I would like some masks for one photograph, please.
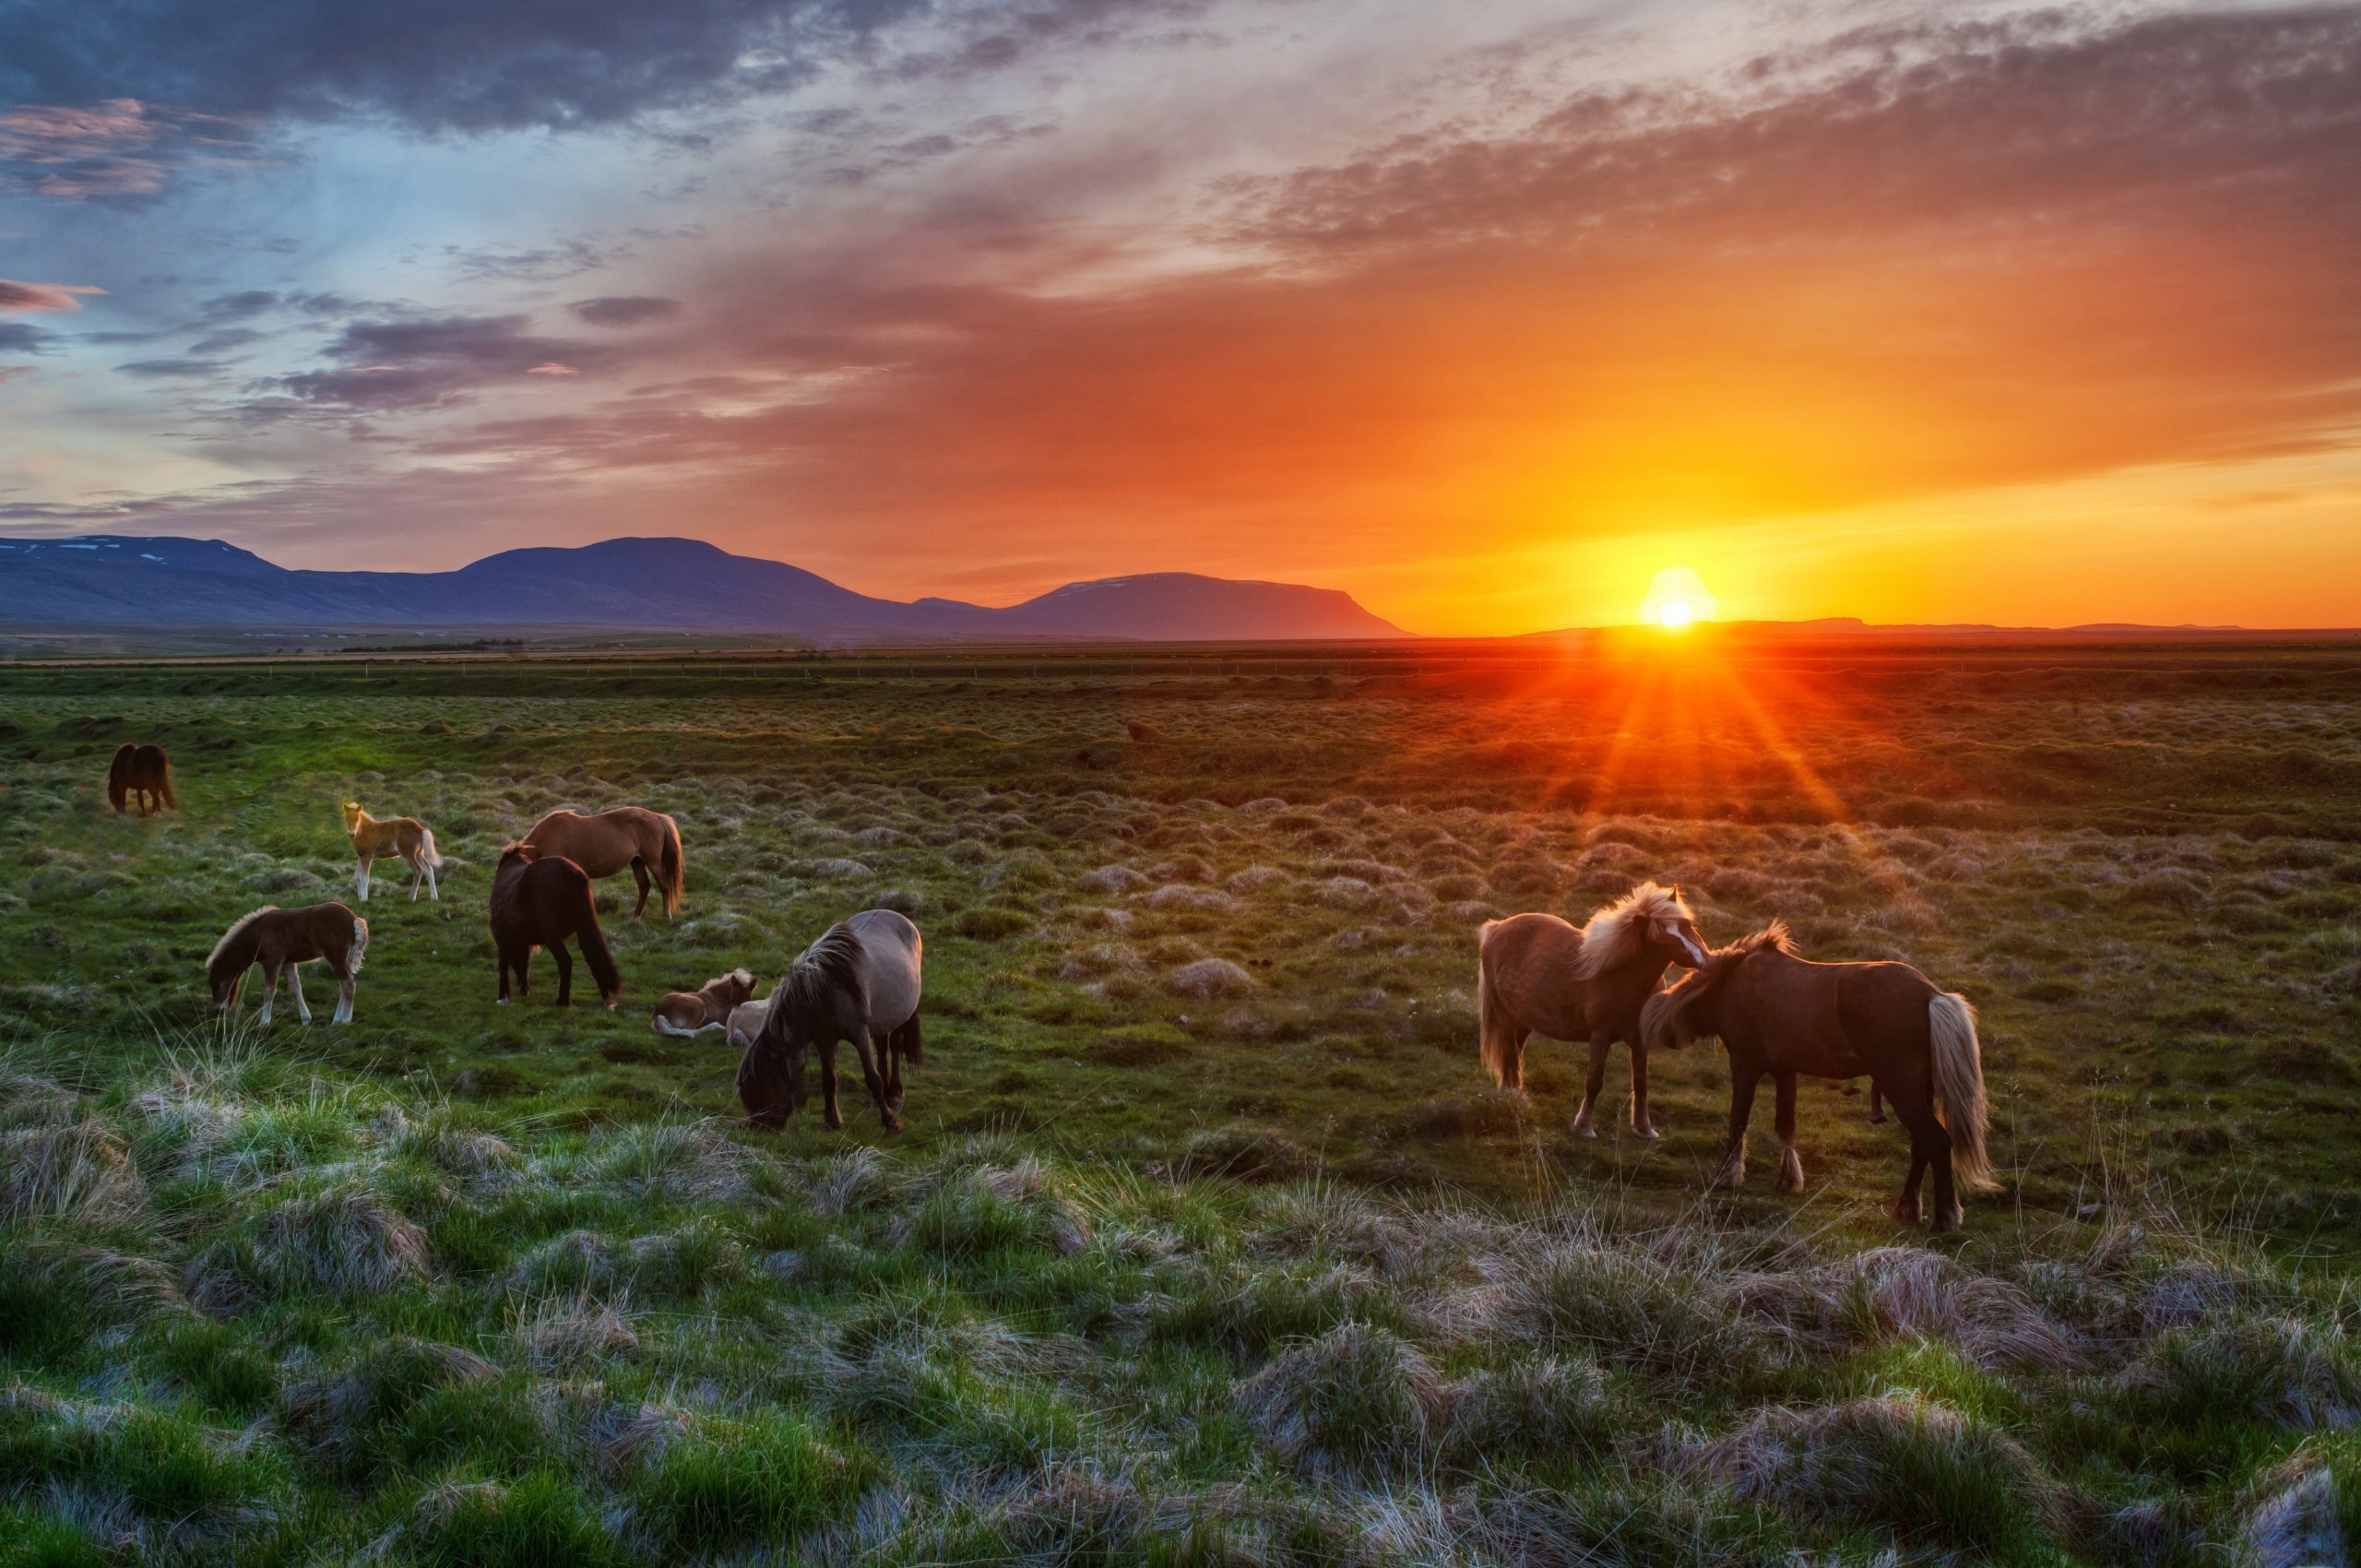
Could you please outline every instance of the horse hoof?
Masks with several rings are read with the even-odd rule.
[[[1659,1141],[1662,1134],[1652,1127],[1641,1126],[1633,1129],[1634,1135],[1645,1141]]]
[[[1940,1234],[1956,1231],[1962,1228],[1964,1217],[1961,1211],[1954,1209],[1947,1211],[1938,1210],[1930,1224],[1930,1233]]]
[[[1921,1218],[1918,1206],[1914,1204],[1906,1205],[1899,1203],[1889,1211],[1892,1218],[1898,1223],[1906,1224],[1916,1224]]]

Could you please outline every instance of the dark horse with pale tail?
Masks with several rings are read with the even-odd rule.
[[[673,817],[637,806],[621,806],[588,816],[563,808],[545,814],[526,833],[521,844],[546,857],[564,857],[575,862],[591,879],[602,879],[629,867],[638,887],[638,901],[633,912],[635,919],[643,916],[652,885],[660,892],[664,912],[670,917],[680,912],[684,883],[683,855],[678,828]]]
[[[924,1063],[919,1018],[923,944],[917,926],[896,911],[872,909],[833,926],[795,960],[765,1004],[765,1017],[740,1065],[737,1086],[753,1123],[775,1131],[808,1097],[803,1059],[808,1049],[819,1052],[825,1106],[824,1124],[832,1131],[842,1126],[835,1050],[840,1039],[852,1041],[869,1090],[886,1131],[902,1132],[898,1110],[903,1099],[901,1063]]]
[[[1611,1046],[1619,1039],[1630,1045],[1631,1064],[1631,1124],[1641,1137],[1656,1138],[1648,1115],[1645,1048],[1639,1024],[1640,1010],[1671,964],[1697,965],[1706,955],[1692,915],[1678,891],[1650,882],[1595,913],[1581,930],[1551,914],[1527,913],[1484,924],[1479,932],[1478,1010],[1481,1056],[1500,1087],[1521,1089],[1523,1048],[1529,1034],[1589,1045],[1588,1075],[1574,1130],[1595,1136],[1593,1119]]]
[[[1892,1216],[1907,1223],[1919,1218],[1921,1179],[1931,1166],[1935,1188],[1932,1229],[1949,1231],[1963,1222],[1953,1178],[1975,1190],[1992,1188],[1987,1143],[1987,1109],[1974,1010],[1964,996],[1941,991],[1915,968],[1900,962],[1812,963],[1796,956],[1783,921],[1714,952],[1691,976],[1649,1000],[1643,1012],[1643,1034],[1655,1048],[1682,1047],[1702,1037],[1718,1036],[1726,1049],[1733,1076],[1726,1157],[1716,1179],[1735,1187],[1743,1181],[1746,1131],[1760,1077],[1775,1078],[1777,1132],[1783,1146],[1779,1187],[1791,1193],[1804,1189],[1803,1167],[1795,1145],[1797,1077],[1800,1074],[1839,1080],[1868,1075],[1912,1135],[1912,1163]]]
[[[159,745],[125,743],[119,747],[111,765],[107,786],[108,802],[118,814],[124,811],[135,796],[142,817],[160,809],[178,809],[178,804],[171,778],[168,754]]]
[[[556,1005],[570,1006],[573,962],[564,944],[570,937],[577,941],[607,1008],[612,1009],[623,988],[620,976],[597,919],[589,877],[579,865],[561,856],[538,854],[528,846],[514,843],[503,849],[495,870],[488,907],[490,926],[500,961],[498,1003],[509,1001],[512,970],[519,995],[529,995],[531,957],[536,947],[548,947],[558,965],[560,979]]]

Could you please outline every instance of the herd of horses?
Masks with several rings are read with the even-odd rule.
[[[1801,958],[1780,921],[1719,949],[1707,944],[1679,891],[1647,881],[1575,926],[1551,914],[1527,913],[1485,923],[1478,935],[1478,1055],[1499,1087],[1522,1092],[1524,1047],[1533,1035],[1588,1046],[1588,1070],[1574,1129],[1590,1136],[1613,1045],[1630,1051],[1632,1131],[1655,1138],[1648,1110],[1648,1053],[1718,1038],[1731,1064],[1730,1113],[1718,1184],[1743,1182],[1748,1123],[1762,1078],[1774,1082],[1781,1191],[1803,1191],[1803,1166],[1795,1141],[1797,1077],[1869,1078],[1872,1120],[1888,1102],[1911,1136],[1910,1167],[1893,1217],[1916,1222],[1923,1181],[1932,1172],[1935,1230],[1961,1224],[1960,1188],[1990,1189],[1987,1103],[1973,1007],[1904,962],[1816,963]],[[658,1002],[651,1027],[670,1037],[719,1028],[742,1053],[736,1084],[750,1123],[775,1131],[810,1098],[807,1058],[818,1060],[825,1127],[842,1128],[836,1048],[850,1042],[882,1125],[900,1133],[905,1065],[920,1065],[923,943],[917,926],[897,911],[871,909],[833,925],[795,959],[765,999],[753,999],[754,975],[742,968]],[[592,882],[630,870],[638,885],[637,919],[654,893],[667,916],[681,909],[685,871],[678,826],[666,814],[626,805],[593,814],[554,810],[499,853],[487,909],[499,969],[497,1002],[529,993],[533,953],[547,947],[559,968],[558,1006],[571,1005],[574,943],[608,1008],[617,1005],[623,982],[597,916]],[[217,1014],[231,1014],[248,971],[263,968],[265,1025],[283,978],[308,1024],[297,966],[322,961],[340,983],[335,1022],[349,1022],[370,928],[342,902],[294,909],[264,907],[237,921],[212,951],[207,970]],[[342,810],[359,864],[357,897],[366,903],[372,861],[398,858],[412,873],[411,896],[439,897],[433,834],[412,818],[375,819],[351,801]],[[124,745],[109,775],[109,802],[175,804],[161,748]]]

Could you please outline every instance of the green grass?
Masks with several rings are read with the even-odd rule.
[[[2361,1204],[2349,1119],[2361,993],[2361,670],[2343,652],[1729,649],[1719,663],[1447,654],[1104,659],[848,661],[0,669],[0,1562],[659,1562],[784,1554],[813,1562],[1766,1562],[1878,1560],[2220,1561],[2268,1538],[2356,1529],[2361,1370],[2349,1265]],[[1646,875],[1681,883],[1715,941],[1783,915],[1815,957],[1907,956],[1981,1008],[2003,1186],[1940,1243],[1886,1220],[1905,1146],[1843,1091],[1806,1088],[1807,1193],[1714,1194],[1725,1073],[1703,1050],[1656,1063],[1658,1146],[1620,1132],[1621,1063],[1596,1142],[1571,1135],[1576,1052],[1536,1042],[1525,1103],[1492,1092],[1473,1056],[1474,924],[1522,907],[1581,915]],[[927,1048],[896,1141],[847,1087],[848,1130],[742,1131],[719,1036],[658,1038],[646,1004],[742,962],[767,981],[829,920],[881,901],[911,909],[928,934]],[[496,849],[549,807],[634,800],[679,815],[690,862],[684,917],[637,923],[601,888],[628,997],[617,1014],[533,998],[497,1009],[482,885]],[[350,896],[338,801],[426,819],[453,861],[439,905],[378,893],[354,1026],[294,1025],[221,1031],[207,1016],[203,956],[245,909]],[[104,761],[128,737],[172,749],[186,809],[145,824],[103,810]]]

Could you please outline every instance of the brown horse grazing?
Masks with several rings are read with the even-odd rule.
[[[682,845],[677,825],[672,817],[636,806],[624,806],[587,816],[566,809],[553,810],[535,824],[521,842],[546,856],[562,856],[575,861],[592,879],[602,879],[629,867],[636,879],[639,896],[633,917],[642,917],[652,885],[660,890],[664,912],[669,916],[679,914],[684,882]]]
[[[1692,914],[1678,891],[1650,882],[1595,913],[1581,930],[1552,915],[1530,912],[1487,923],[1480,929],[1477,993],[1481,1056],[1500,1087],[1521,1090],[1523,1046],[1530,1034],[1590,1045],[1585,1092],[1573,1125],[1579,1134],[1596,1136],[1593,1118],[1611,1046],[1619,1039],[1630,1046],[1631,1068],[1631,1125],[1641,1137],[1656,1138],[1648,1115],[1645,1047],[1639,1025],[1640,1009],[1672,963],[1693,967],[1706,956]]]
[[[119,747],[111,765],[107,786],[108,802],[118,814],[124,812],[130,798],[136,795],[142,817],[160,809],[179,809],[172,782],[168,754],[161,747],[152,744],[136,745],[127,742]]]
[[[519,995],[529,995],[531,958],[536,947],[548,947],[558,964],[560,981],[557,1006],[570,1006],[573,960],[563,944],[570,937],[576,939],[607,1008],[615,1008],[623,984],[595,913],[589,876],[578,865],[562,856],[541,856],[524,844],[511,844],[503,849],[494,874],[487,912],[501,967],[497,1002],[504,1004],[510,999],[510,977],[513,969]]]
[[[865,1080],[885,1130],[898,1134],[904,1129],[897,1111],[903,1099],[901,1063],[924,1063],[919,1018],[923,944],[918,927],[896,911],[872,909],[832,927],[794,961],[767,1001],[763,1021],[739,1068],[738,1086],[751,1122],[774,1131],[808,1098],[803,1062],[805,1051],[817,1048],[821,1063],[825,1127],[836,1131],[844,1125],[837,1097],[836,1046],[839,1039],[851,1039],[861,1063]]]
[[[298,965],[322,959],[339,982],[339,1001],[330,1021],[343,1024],[352,1020],[357,981],[368,939],[368,924],[342,903],[329,902],[293,910],[264,906],[241,919],[227,931],[208,958],[208,977],[217,1016],[234,1011],[247,972],[258,963],[264,969],[266,989],[257,1021],[268,1027],[282,974],[293,992],[302,1020],[307,1026],[312,1018],[302,989]]]
[[[356,802],[346,801],[341,808],[346,828],[359,861],[358,895],[362,901],[368,901],[371,865],[378,858],[398,858],[412,873],[411,901],[416,901],[422,883],[433,899],[439,901],[436,873],[443,864],[431,830],[413,818],[375,819]]]
[[[651,1026],[659,1034],[677,1037],[692,1036],[708,1028],[726,1028],[735,1009],[749,1001],[755,982],[750,971],[741,968],[710,980],[699,991],[669,992],[655,1005]]]
[[[1797,1075],[1847,1080],[1867,1073],[1912,1135],[1912,1164],[1892,1216],[1907,1223],[1920,1218],[1920,1182],[1930,1165],[1934,1170],[1936,1231],[1956,1229],[1963,1218],[1953,1179],[1977,1191],[1993,1188],[1986,1143],[1987,1109],[1973,1008],[1963,996],[1940,991],[1916,968],[1900,962],[1811,963],[1796,956],[1784,923],[1778,922],[1714,954],[1694,974],[1649,1000],[1643,1010],[1643,1035],[1657,1048],[1685,1046],[1699,1037],[1718,1036],[1726,1049],[1733,1075],[1726,1157],[1716,1180],[1735,1187],[1743,1181],[1746,1131],[1759,1079],[1769,1073],[1776,1086],[1776,1127],[1783,1147],[1779,1187],[1791,1193],[1803,1190],[1803,1167],[1794,1145]]]

